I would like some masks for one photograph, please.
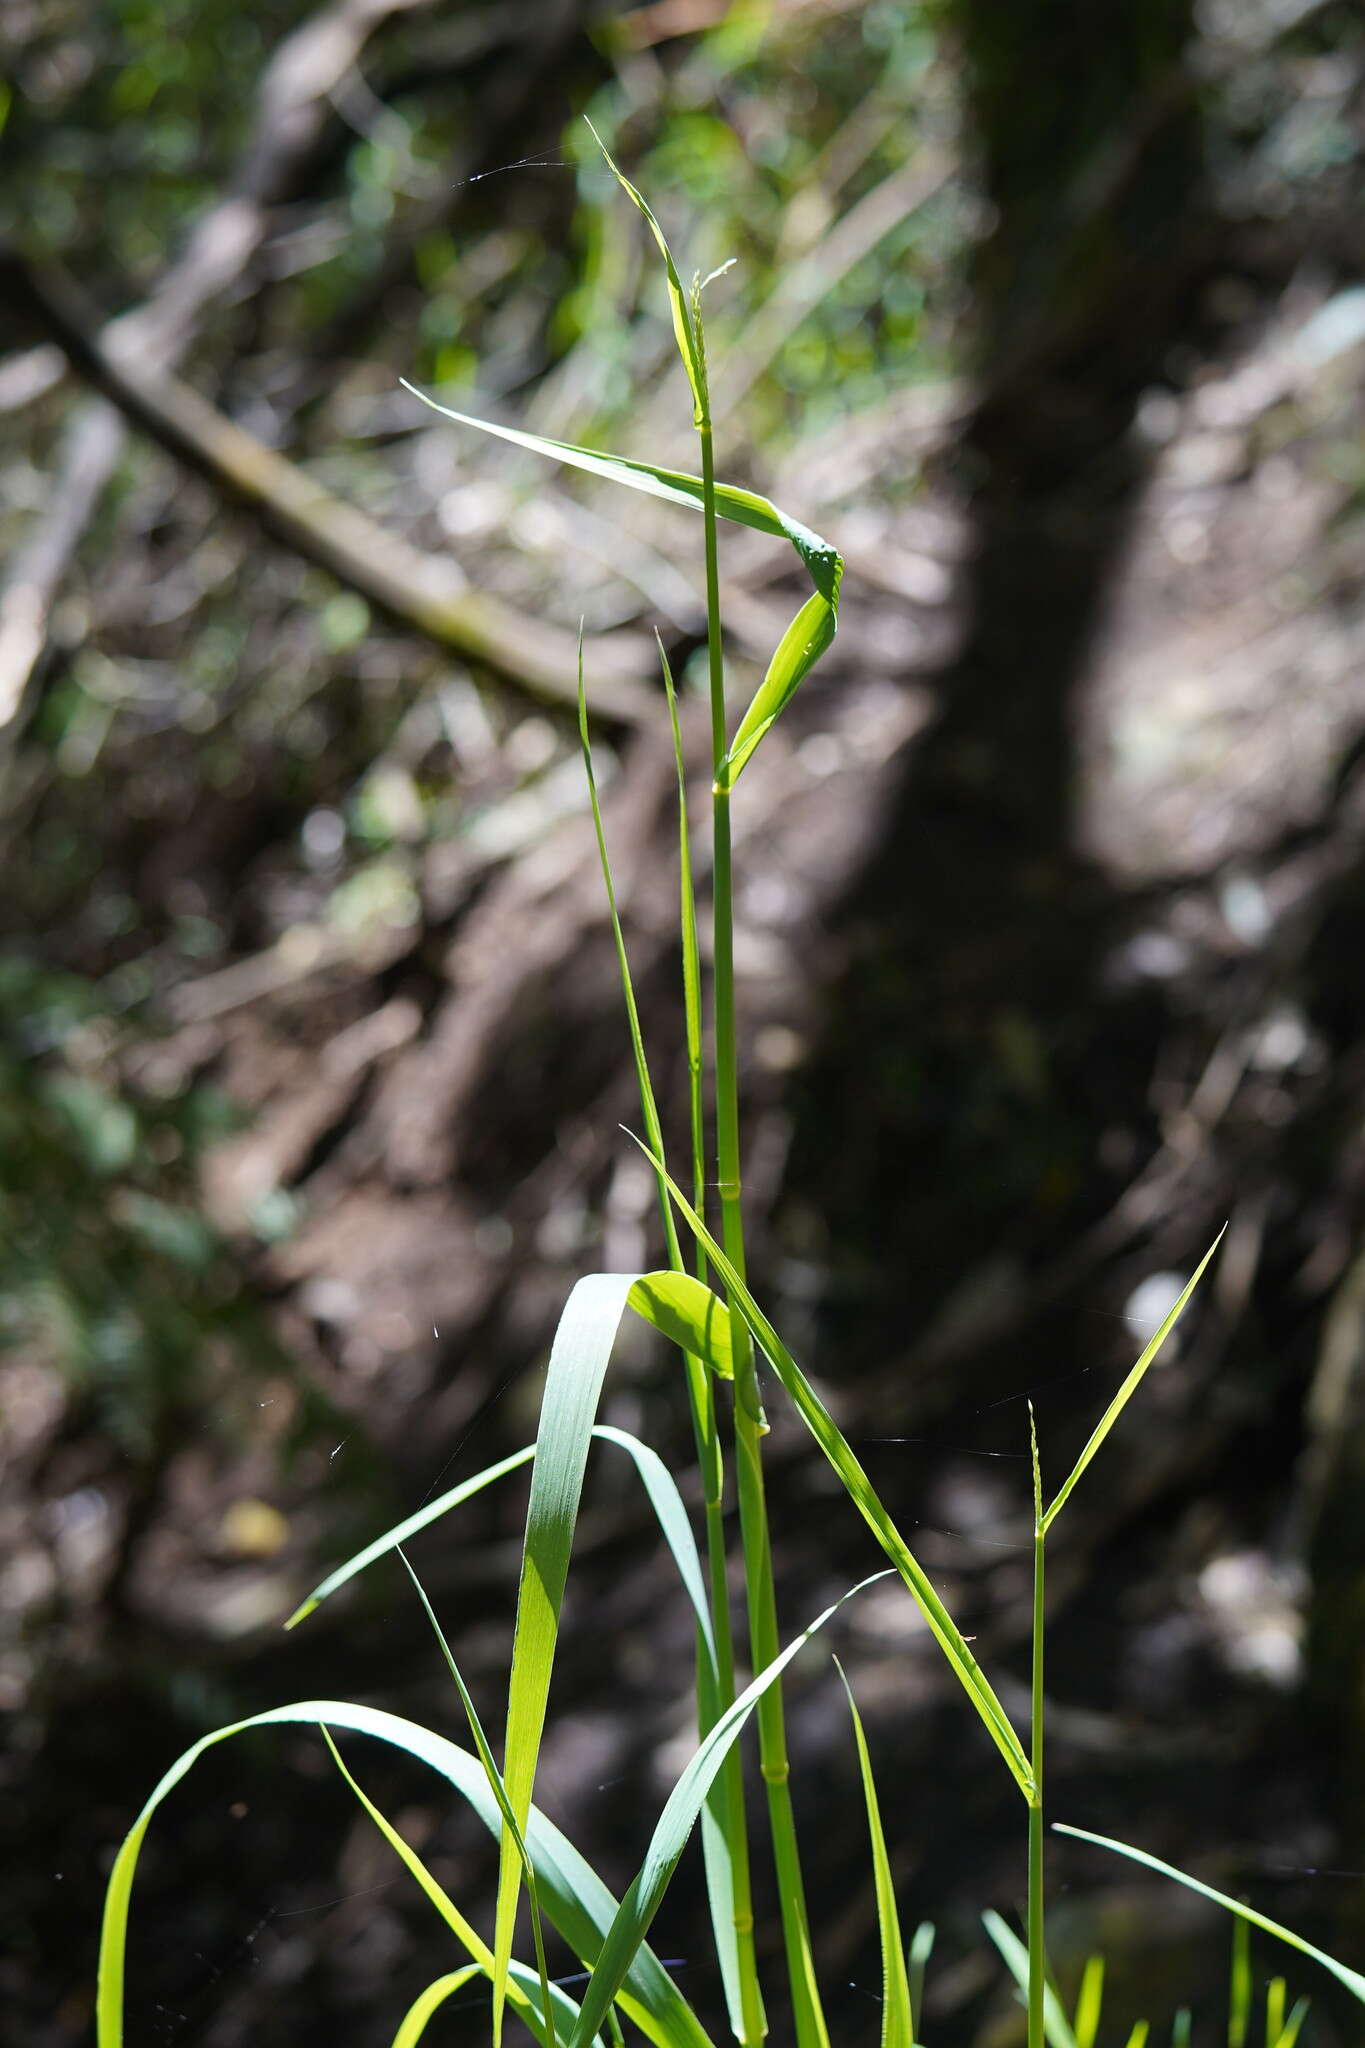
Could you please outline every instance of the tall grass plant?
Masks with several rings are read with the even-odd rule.
[[[1022,1733],[829,1410],[749,1288],[745,1241],[734,958],[732,814],[746,766],[836,633],[842,562],[836,549],[762,496],[717,481],[703,306],[707,278],[684,283],[654,212],[603,148],[622,194],[642,215],[662,263],[699,446],[699,476],[622,458],[451,412],[452,421],[701,513],[706,595],[711,799],[709,1054],[683,748],[673,679],[664,656],[660,716],[670,718],[678,768],[682,1004],[689,1075],[686,1187],[671,1170],[631,976],[592,761],[584,649],[579,652],[579,732],[640,1100],[640,1143],[657,1179],[666,1266],[647,1273],[593,1273],[574,1286],[554,1337],[535,1443],[464,1481],[332,1570],[289,1620],[293,1627],[371,1565],[487,1487],[529,1465],[530,1485],[500,1761],[423,1589],[413,1578],[469,1727],[468,1749],[394,1714],[326,1699],[285,1706],[205,1734],[161,1779],[120,1849],[107,1885],[97,2006],[99,2048],[123,2048],[125,1955],[133,1882],[142,1841],[160,1805],[208,1749],[251,1727],[315,1725],[343,1779],[443,1921],[456,1957],[397,2021],[393,2048],[414,2048],[447,2000],[477,1979],[487,1983],[493,2043],[513,2027],[554,2048],[643,2037],[661,2048],[713,2048],[704,2019],[648,1946],[649,1929],[692,1831],[700,1824],[716,1963],[731,2033],[742,2048],[757,2048],[769,2032],[752,1903],[755,1858],[772,1859],[794,2048],[830,2048],[792,1795],[782,1676],[840,1602],[794,1631],[779,1618],[766,1496],[760,1359],[871,1531],[989,1737],[1022,1803],[1020,1852],[1028,1899],[1022,1934],[988,1913],[985,1925],[1020,1993],[1028,2048],[1096,2048],[1103,2035],[1104,1962],[1092,1958],[1069,2013],[1048,1970],[1044,1878],[1046,1546],[1070,1498],[1138,1390],[1214,1255],[1212,1246],[1115,1395],[1049,1503],[1030,1410],[1034,1512],[1031,1725]],[[624,1455],[642,1488],[694,1619],[696,1744],[657,1819],[639,1868],[619,1901],[535,1804],[537,1773],[587,1458]],[[362,1786],[362,1764],[343,1757],[336,1738],[350,1732],[413,1755],[472,1807],[501,1844],[490,1940],[473,1924]],[[811,585],[750,701],[736,715],[727,690],[719,568],[721,522],[737,522],[792,545]],[[643,1441],[597,1420],[602,1391],[622,1322],[641,1318],[679,1353],[700,1478],[702,1544],[671,1472]],[[925,2037],[920,2003],[933,1928],[903,1938],[872,1751],[849,1678],[841,1671],[865,1808],[882,1959],[880,2048],[911,2048]],[[1253,1910],[1132,1848],[1069,1829],[1193,1888],[1326,1968],[1365,2005],[1365,1979]],[[1294,2048],[1305,2016],[1277,1978],[1267,1991],[1262,2032],[1266,2048]],[[767,1812],[766,1840],[750,1839],[741,1738],[752,1717]],[[581,1994],[550,1980],[547,1924],[582,1962]],[[741,1573],[750,1680],[740,1681],[730,1597],[731,1564]],[[1250,1979],[1235,1970],[1228,2038],[1249,2042]],[[738,1504],[737,1555],[725,1515],[732,1488]],[[1191,2038],[1188,2015],[1175,2017],[1172,2048]],[[1145,2021],[1128,2035],[1127,2048],[1155,2039]]]

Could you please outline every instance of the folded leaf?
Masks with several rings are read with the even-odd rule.
[[[803,679],[830,644],[836,631],[843,558],[829,543],[755,492],[719,483],[714,487],[717,514],[763,533],[789,541],[811,577],[815,589],[784,634],[762,684],[741,721],[722,766],[722,780],[730,786]],[[403,379],[402,386],[437,413],[541,455],[674,503],[701,510],[704,500],[703,480],[689,474],[543,437],[466,414],[442,405]]]
[[[729,1310],[707,1286],[687,1273],[660,1271],[641,1276],[629,1292],[629,1305],[663,1335],[694,1356],[702,1358],[721,1379],[733,1378],[733,1363]]]

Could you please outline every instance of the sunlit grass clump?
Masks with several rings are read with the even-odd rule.
[[[665,659],[660,714],[670,717],[678,769],[682,1002],[691,1085],[686,1172],[669,1167],[624,943],[593,774],[581,648],[578,696],[585,768],[640,1095],[641,1145],[657,1177],[667,1267],[649,1273],[593,1273],[573,1287],[553,1342],[535,1444],[464,1481],[333,1570],[291,1618],[292,1627],[368,1566],[481,1490],[529,1463],[531,1478],[500,1762],[421,1587],[414,1581],[468,1721],[468,1747],[378,1709],[319,1699],[278,1708],[206,1735],[166,1772],[121,1848],[107,1887],[98,1997],[99,2048],[121,2048],[125,1949],[131,1891],[142,1839],[160,1803],[206,1749],[249,1727],[316,1725],[342,1777],[447,1926],[451,1963],[396,2022],[395,2048],[411,2048],[450,1996],[486,1981],[495,2044],[511,2022],[551,2048],[644,2037],[661,2048],[707,2048],[712,2036],[648,1944],[649,1928],[688,1840],[699,1821],[717,1968],[735,2041],[756,2048],[768,2033],[755,1934],[740,1735],[753,1717],[781,1920],[780,1934],[795,2048],[828,2048],[816,1931],[810,1926],[791,1794],[781,1675],[836,1610],[833,1606],[781,1639],[764,1486],[760,1356],[871,1531],[980,1719],[1022,1801],[1021,1864],[1027,1871],[1027,1913],[1022,1933],[990,1914],[985,1922],[1025,2005],[1028,2048],[1094,2048],[1103,2038],[1103,1961],[1092,1958],[1069,2014],[1048,1974],[1044,1898],[1044,1586],[1047,1543],[1068,1501],[1139,1387],[1213,1256],[1212,1247],[1100,1418],[1074,1466],[1049,1501],[1033,1437],[1034,1591],[1030,1727],[1022,1734],[832,1416],[746,1284],[733,963],[731,805],[744,769],[836,633],[842,560],[833,546],[759,495],[716,482],[700,278],[686,288],[646,200],[612,164],[623,191],[644,216],[662,259],[700,447],[700,477],[450,415],[547,457],[701,512],[707,601],[712,827],[710,985],[704,992],[676,696]],[[534,1804],[537,1768],[586,1460],[597,1452],[631,1462],[695,1618],[696,1747],[659,1814],[639,1868],[620,1901]],[[490,1935],[481,1933],[370,1798],[334,1736],[358,1732],[416,1756],[468,1802],[501,1843]],[[792,545],[811,584],[752,699],[736,717],[726,699],[716,536],[724,518]],[[646,1444],[595,1419],[618,1333],[627,1317],[641,1318],[676,1348],[694,1432],[704,1523],[700,1545],[673,1475]],[[864,1799],[882,1955],[881,2048],[909,2048],[920,2039],[920,1997],[933,1929],[903,1937],[870,1747],[855,1703],[856,1675],[842,1673]],[[1251,2034],[1251,1975],[1239,1940],[1227,2040],[1294,2048],[1306,2010],[1273,1979]],[[1365,2004],[1365,1980],[1261,1915],[1123,1844],[1107,1842],[1314,1958]],[[726,1515],[732,1484],[737,1503],[746,1639],[742,1657],[731,1632]],[[547,1921],[582,1964],[573,1992],[550,1979],[543,1933]],[[1188,2014],[1176,2015],[1171,2048],[1192,2039]],[[703,995],[711,1006],[710,1063],[703,1059]],[[1127,2048],[1155,2040],[1144,2021],[1127,2036]]]

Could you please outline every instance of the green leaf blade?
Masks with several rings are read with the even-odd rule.
[[[673,1271],[659,1271],[640,1276],[630,1291],[629,1306],[654,1328],[688,1353],[701,1358],[721,1379],[733,1379],[733,1351],[728,1309],[708,1287],[689,1274]]]
[[[1026,1798],[1033,1790],[1032,1772],[1016,1731],[938,1593],[891,1518],[843,1434],[714,1237],[673,1180],[666,1176],[670,1194],[715,1270],[816,1441],[903,1580]],[[667,1173],[658,1159],[655,1168]]]
[[[1105,1969],[1104,1956],[1096,1954],[1089,1957],[1085,1964],[1078,1994],[1073,2029],[1077,2048],[1094,2048],[1101,2020]]]
[[[1089,1831],[1060,1823],[1053,1823],[1054,1831],[1107,1849],[1169,1878],[1217,1904],[1248,1923],[1277,1938],[1319,1963],[1361,2002],[1365,2005],[1365,1976],[1353,1970],[1280,1923],[1149,1853],[1133,1846]]]
[[[733,784],[773,724],[793,698],[799,685],[832,643],[837,629],[837,579],[834,603],[818,590],[809,598],[787,628],[771,660],[764,679],[744,715],[729,748],[724,765],[727,783]]]
[[[1200,1261],[1191,1278],[1130,1371],[1088,1440],[1070,1474],[1042,1519],[1042,1530],[1045,1535],[1069,1498],[1078,1481],[1115,1425],[1124,1409],[1178,1321],[1221,1242],[1226,1229],[1226,1224]]]
[[[869,1750],[861,1717],[843,1668],[835,1659],[851,1713],[864,1796],[872,1856],[882,1962],[882,1997],[881,2048],[914,2048],[914,2031],[909,1978],[894,1886]]]
[[[527,1517],[508,1698],[503,1778],[518,1824],[524,1829],[530,1810],[557,1639],[558,1624],[591,1433],[603,1381],[635,1274],[595,1274],[579,1281],[569,1296],[552,1345],[540,1418]],[[522,1866],[510,1831],[503,1830],[495,1921],[494,2036],[498,2040]]]
[[[859,1583],[817,1616],[737,1697],[706,1734],[676,1782],[653,1833],[645,1859],[624,1896],[584,1996],[577,2026],[569,2048],[585,2048],[604,2020],[657,1911],[701,1808],[728,1754],[755,1705],[805,1645],[847,1599],[887,1574],[879,1573]]]
[[[286,1629],[292,1629],[314,1612],[325,1600],[374,1562],[398,1548],[416,1534],[494,1482],[531,1461],[535,1454],[535,1446],[528,1446],[487,1468],[428,1503],[367,1545],[326,1577],[290,1616],[284,1625]]]
[[[755,492],[719,483],[713,487],[717,514],[768,535],[789,541],[810,577],[815,590],[784,633],[762,684],[744,715],[722,765],[727,784],[732,783],[812,667],[830,645],[836,633],[843,558],[829,542]],[[446,407],[402,379],[405,390],[442,416],[602,479],[628,486],[667,502],[703,510],[706,496],[703,480],[684,472],[540,436]]]
[[[271,1709],[209,1732],[180,1755],[162,1776],[120,1846],[107,1884],[101,1932],[96,2012],[98,2048],[122,2048],[126,1946],[133,1884],[142,1844],[160,1806],[210,1748],[255,1728],[301,1725],[363,1734],[409,1754],[439,1775],[472,1807],[491,1834],[499,1835],[502,1820],[477,1759],[431,1730],[380,1709],[331,1700],[312,1700]],[[525,1833],[548,1917],[586,1967],[592,1968],[619,1909],[607,1886],[552,1823],[533,1807]],[[657,2048],[716,2048],[714,2043],[652,1950],[640,1947],[618,1994],[622,2009]]]
[[[1029,1978],[1029,1959],[1026,1945],[996,1912],[989,1910],[982,1914],[983,1924],[1010,1971],[1022,2000],[1027,2002]],[[1049,2048],[1077,2048],[1076,2038],[1055,1990],[1049,1982],[1044,1990],[1044,2027]]]

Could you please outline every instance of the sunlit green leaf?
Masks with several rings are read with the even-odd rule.
[[[896,1896],[867,1741],[854,1696],[841,1664],[835,1661],[846,1692],[851,1713],[869,1827],[882,1962],[882,1991],[881,2048],[915,2048],[909,1977],[901,1936]]]

